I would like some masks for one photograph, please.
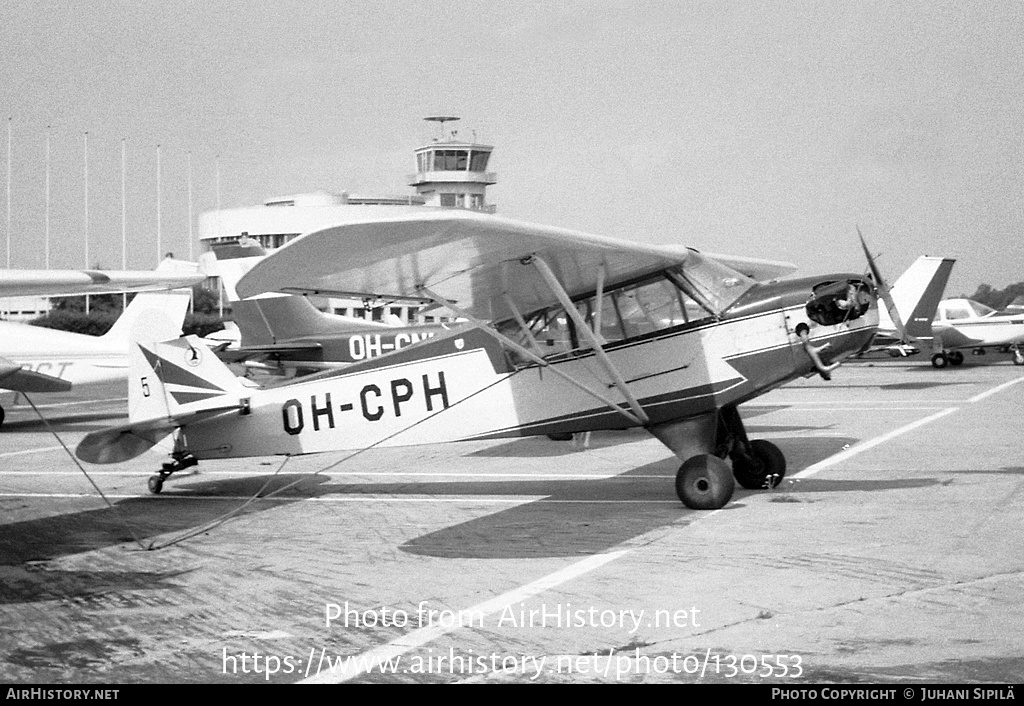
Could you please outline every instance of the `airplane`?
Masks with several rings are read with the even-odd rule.
[[[868,352],[884,351],[893,357],[905,357],[919,353],[924,348],[931,349],[933,337],[931,324],[956,259],[939,257],[919,256],[896,281],[890,290],[900,325],[896,324],[886,307],[879,307],[879,330]]]
[[[141,454],[169,435],[173,440],[171,459],[149,481],[150,492],[159,493],[168,477],[203,460],[316,452],[643,427],[682,460],[674,482],[677,495],[688,508],[715,509],[729,503],[737,483],[749,489],[775,487],[787,471],[784,453],[770,441],[748,439],[738,406],[797,378],[818,374],[827,379],[844,360],[869,345],[878,325],[877,293],[871,278],[854,273],[776,280],[795,268],[787,263],[708,254],[677,245],[642,244],[461,210],[394,207],[387,213],[355,208],[344,222],[297,237],[260,262],[239,282],[238,293],[246,297],[276,290],[434,303],[473,323],[388,355],[256,390],[245,385],[194,336],[132,348],[128,422],[86,434],[75,451],[87,463],[119,463]]]
[[[1008,307],[1008,313],[1001,313],[981,303],[965,298],[945,299],[939,304],[937,314],[932,324],[935,339],[931,361],[935,368],[961,365],[964,360],[963,350],[970,349],[976,354],[985,354],[987,347],[1012,352],[1014,365],[1024,365],[1024,311],[1016,313]]]
[[[222,346],[216,353],[226,363],[240,362],[247,366],[279,374],[293,373],[300,374],[344,366],[401,349],[451,328],[444,324],[403,325],[396,317],[388,323],[320,312],[304,295],[267,294],[247,299],[238,296],[236,286],[239,279],[266,256],[266,251],[252,238],[243,238],[238,242],[213,244],[212,259],[203,262],[206,273],[220,276],[240,336],[238,346]]]
[[[16,287],[23,286],[37,294],[53,293],[95,293],[116,291],[121,287],[142,288],[108,332],[99,337],[45,328],[22,323],[0,321],[0,389],[18,392],[64,392],[76,387],[124,380],[127,374],[130,343],[136,339],[154,340],[181,336],[181,327],[191,294],[190,290],[150,291],[156,288],[190,286],[203,280],[206,275],[198,274],[194,263],[184,263],[167,258],[154,272],[120,273],[100,273],[69,271],[42,271],[46,277],[26,276],[19,272],[7,280],[8,291],[23,293]],[[0,427],[7,415],[0,405]],[[4,271],[1,278],[14,271]]]

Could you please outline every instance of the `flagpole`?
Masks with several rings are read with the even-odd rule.
[[[48,125],[46,131],[45,195],[45,236],[44,255],[45,269],[49,269],[50,265],[50,132],[51,126]]]
[[[84,152],[84,241],[85,265],[86,269],[90,269],[89,244],[89,223],[88,164],[88,132],[86,131],[83,136]],[[85,302],[85,310],[87,316],[90,312],[90,297],[86,293]]]
[[[12,172],[12,118],[8,117],[7,165],[7,184],[6,189],[7,203],[6,226],[6,265],[8,269],[11,267],[11,238]]]
[[[193,237],[193,197],[192,166],[191,151],[187,151],[187,169],[188,219],[188,258],[189,262],[194,261]],[[189,301],[190,313],[194,313],[195,290],[191,293],[193,294]]]
[[[122,205],[121,212],[122,234],[122,270],[127,270],[127,240],[126,217],[126,139],[122,138],[121,177],[121,187]],[[127,293],[122,294],[122,312],[127,306]]]
[[[156,162],[157,174],[157,194],[156,209],[157,229],[156,233],[157,249],[157,265],[162,261],[162,243],[161,220],[161,154],[159,143],[156,148],[157,164]]]

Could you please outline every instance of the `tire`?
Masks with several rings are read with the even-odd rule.
[[[2,406],[0,406],[0,428],[2,428],[5,417],[5,412]]]
[[[735,482],[731,470],[726,462],[714,456],[704,454],[692,457],[681,465],[676,475],[676,489],[678,497],[688,508],[700,510],[711,510],[720,508],[728,504],[734,492]]]
[[[952,351],[947,356],[950,364],[954,366],[960,366],[964,361],[964,356],[962,352],[958,351]]]
[[[163,483],[163,479],[157,475],[153,475],[148,480],[148,487],[149,491],[153,494],[158,494],[162,491]]]
[[[750,441],[749,456],[741,456],[737,454],[733,459],[733,472],[736,480],[743,488],[752,490],[761,489],[768,489],[777,487],[785,475],[786,471],[786,460],[782,451],[774,444],[766,440],[758,440]]]
[[[1016,365],[1024,365],[1024,352],[1020,349],[1013,349],[1013,363]]]
[[[941,369],[946,367],[949,361],[944,353],[935,353],[931,358],[931,362],[933,366],[938,369]]]
[[[553,441],[573,441],[573,433],[553,433],[546,436]]]

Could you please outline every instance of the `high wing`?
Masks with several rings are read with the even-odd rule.
[[[23,270],[5,269],[0,271],[0,296],[50,296],[112,293],[169,289],[188,287],[200,283],[205,279],[205,275],[193,272],[157,271],[107,271],[85,270]]]
[[[299,236],[256,265],[238,284],[238,292],[243,298],[271,291],[374,298],[381,300],[425,300],[423,288],[434,290],[472,316],[485,320],[504,320],[515,315],[513,307],[523,314],[555,303],[556,297],[535,268],[521,266],[532,255],[544,259],[570,297],[596,291],[603,282],[620,282],[663,269],[708,259],[687,248],[630,242],[548,226],[537,225],[469,211],[451,210],[430,211],[414,207],[382,217],[379,212],[361,210],[345,223]],[[767,271],[782,273],[793,269],[787,264],[733,257],[735,264],[758,265],[762,277]],[[723,267],[730,275],[743,279],[743,274]]]

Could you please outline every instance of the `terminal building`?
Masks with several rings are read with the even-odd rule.
[[[465,209],[494,214],[496,208],[487,202],[486,187],[497,182],[496,173],[486,171],[494,146],[457,139],[457,132],[453,132],[415,150],[416,172],[408,176],[407,182],[416,192],[408,195],[373,196],[322,191],[271,198],[264,201],[263,205],[203,212],[199,217],[198,236],[207,251],[215,243],[233,242],[245,237],[255,239],[268,251],[278,248],[299,235],[333,225],[344,220],[352,207],[392,208],[396,206],[410,207]],[[385,320],[396,317],[404,323],[432,323],[451,318],[437,315],[437,311],[421,313],[420,307],[403,303],[368,309],[366,303],[358,300],[310,297],[311,301],[320,309],[344,316]],[[440,123],[443,132],[445,122],[456,121],[457,117],[439,116],[425,119]]]

